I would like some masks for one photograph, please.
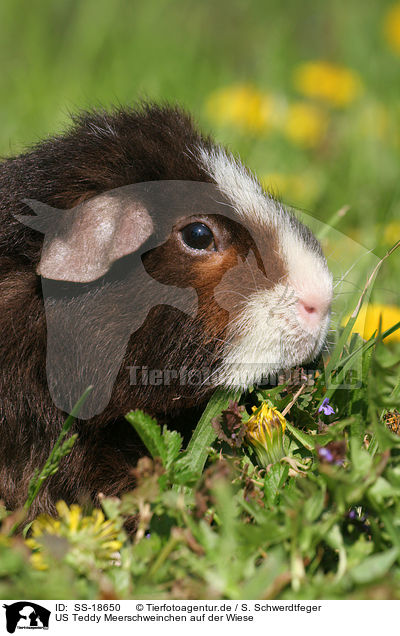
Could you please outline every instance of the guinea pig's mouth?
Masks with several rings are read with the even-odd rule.
[[[231,388],[237,387],[244,388],[265,381],[267,377],[310,362],[318,356],[324,346],[330,322],[330,305],[318,312],[315,307],[306,305],[297,297],[292,296],[291,301],[282,302],[282,291],[275,287],[274,291],[256,293],[248,300],[247,307],[231,327],[223,354],[218,376],[218,384]]]

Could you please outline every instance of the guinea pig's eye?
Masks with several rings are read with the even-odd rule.
[[[211,247],[214,241],[213,233],[211,231],[205,224],[199,222],[195,222],[188,225],[181,230],[182,237],[185,243],[191,248],[201,250],[205,250]]]

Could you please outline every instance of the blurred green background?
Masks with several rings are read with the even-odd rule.
[[[381,256],[400,236],[400,197],[399,170],[400,148],[400,3],[383,0],[328,1],[229,0],[153,0],[146,2],[123,0],[31,0],[4,0],[0,5],[1,116],[0,151],[3,156],[19,153],[30,144],[68,126],[69,113],[81,108],[130,104],[142,98],[175,101],[190,109],[203,128],[239,155],[285,202],[327,222],[342,206],[350,206],[336,228]],[[385,262],[374,288],[374,303],[399,306],[400,251]]]

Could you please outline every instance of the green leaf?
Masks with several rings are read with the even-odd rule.
[[[338,438],[339,434],[353,421],[353,418],[348,418],[338,422],[330,426],[326,433],[314,435],[308,434],[303,431],[298,429],[288,422],[287,423],[287,428],[294,437],[308,450],[315,450],[316,446],[323,446],[332,441]]]
[[[359,474],[360,476],[364,476],[368,473],[371,468],[373,461],[373,456],[364,448],[361,445],[362,440],[358,437],[352,436],[350,442],[351,454],[351,458],[355,474]]]
[[[200,419],[188,445],[186,455],[178,462],[183,466],[189,466],[195,474],[201,474],[209,452],[209,448],[216,438],[216,433],[213,428],[212,424],[212,420],[228,407],[230,401],[237,401],[240,399],[241,391],[229,391],[225,389],[219,388],[214,393],[207,405]]]
[[[274,580],[279,582],[279,577],[283,576],[286,566],[283,556],[278,548],[273,551],[269,549],[268,558],[264,560],[260,566],[256,568],[255,572],[243,587],[240,593],[240,599],[260,599],[269,598],[266,594],[269,588],[273,587]]]
[[[312,496],[307,499],[304,504],[304,512],[305,516],[308,521],[312,522],[318,519],[324,509],[325,505],[325,499],[326,489],[322,483],[322,488],[313,493]]]
[[[140,410],[136,410],[130,412],[125,416],[128,422],[133,426],[153,458],[160,457],[164,465],[166,465],[167,457],[167,452],[164,440],[162,437],[160,427],[157,422],[149,415]]]
[[[384,577],[395,562],[398,555],[398,548],[393,548],[378,554],[374,554],[366,558],[363,562],[356,566],[350,571],[350,575],[354,582],[361,584],[365,584]]]
[[[264,487],[264,492],[267,500],[270,506],[274,505],[279,494],[288,476],[289,469],[289,465],[287,463],[283,464],[284,463],[277,462],[271,466],[265,478]]]
[[[378,504],[382,502],[385,498],[390,497],[398,497],[400,493],[397,487],[393,487],[384,477],[380,476],[371,488],[369,492],[370,496],[373,496],[375,500]]]
[[[308,450],[314,450],[315,446],[315,436],[310,435],[300,430],[293,426],[287,421],[286,427],[295,438]]]
[[[165,446],[165,451],[166,455],[165,466],[167,470],[173,467],[174,462],[178,458],[182,444],[183,439],[181,435],[176,431],[171,431],[164,425],[162,435]]]
[[[342,534],[338,525],[339,524],[334,524],[331,528],[326,535],[326,541],[338,554],[339,560],[338,567],[336,575],[336,580],[339,580],[345,573],[347,565],[347,557]]]

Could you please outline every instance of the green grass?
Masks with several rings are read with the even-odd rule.
[[[154,458],[138,466],[139,487],[123,498],[104,501],[104,514],[109,520],[109,551],[95,532],[95,516],[75,527],[68,516],[57,529],[51,521],[29,549],[14,531],[24,515],[0,510],[0,598],[22,598],[34,588],[37,598],[149,597],[166,598],[400,598],[400,437],[389,431],[382,417],[387,409],[400,408],[399,343],[366,342],[343,328],[343,318],[354,309],[370,272],[399,236],[385,237],[385,228],[400,217],[399,161],[400,153],[398,82],[400,57],[390,50],[381,30],[385,12],[392,3],[380,0],[369,2],[295,2],[226,0],[137,2],[96,0],[33,0],[28,7],[19,0],[0,4],[1,113],[0,152],[5,156],[22,151],[26,146],[68,125],[69,111],[101,105],[130,104],[141,98],[172,100],[189,108],[203,127],[245,160],[261,176],[272,173],[298,176],[301,184],[311,176],[314,187],[281,192],[284,202],[310,214],[314,230],[323,236],[329,262],[337,280],[347,274],[338,288],[330,359],[322,363],[316,385],[305,388],[289,411],[284,441],[286,457],[265,471],[248,445],[235,450],[217,440],[211,420],[229,397],[220,394],[210,403],[187,449],[181,449],[180,435],[158,430],[158,424],[137,413],[129,417]],[[292,82],[296,65],[307,60],[327,60],[358,72],[364,87],[361,96],[343,110],[324,105],[330,124],[323,142],[311,147],[298,146],[276,130],[260,135],[229,122],[221,123],[207,111],[208,96],[222,87],[246,83],[287,103],[301,99]],[[364,301],[400,305],[399,285],[400,269],[399,249],[384,262]],[[297,386],[250,392],[240,398],[247,412],[267,399],[281,411],[292,401]],[[68,448],[68,438],[58,445],[45,471],[32,483],[31,498]],[[135,539],[125,536],[123,519],[137,513],[140,527]],[[340,449],[342,463],[336,465],[321,457],[319,447]],[[362,385],[336,386],[348,369],[356,369]],[[321,415],[317,409],[326,396],[335,409],[334,416]],[[35,569],[30,560],[32,549],[49,568],[46,572]],[[343,218],[335,215],[345,204],[351,207]],[[385,124],[382,131],[376,113],[385,112]],[[327,233],[326,224],[333,219],[338,225]],[[119,557],[110,556],[118,545]]]
[[[352,233],[357,242],[382,254],[385,248],[380,237],[387,223],[400,217],[400,196],[397,167],[400,153],[398,83],[400,56],[391,51],[384,37],[382,25],[390,0],[367,2],[355,0],[344,7],[339,0],[327,3],[288,1],[283,9],[277,0],[244,2],[239,0],[204,1],[160,0],[144,3],[127,0],[65,0],[55,3],[50,0],[34,0],[27,9],[22,0],[8,1],[0,6],[1,111],[0,152],[5,156],[19,152],[28,145],[67,126],[70,112],[99,105],[130,104],[143,98],[178,102],[191,110],[201,125],[236,152],[261,176],[272,173],[295,174],[302,180],[305,175],[313,180],[313,192],[282,192],[284,200],[326,222],[342,205],[350,205],[350,211],[337,229]],[[360,97],[344,109],[327,108],[330,121],[329,132],[323,143],[313,148],[299,147],[278,133],[258,135],[231,125],[222,125],[207,113],[206,104],[210,93],[226,86],[245,83],[280,98],[282,104],[301,98],[293,84],[293,74],[298,64],[309,60],[327,60],[353,70],[360,76],[364,89]],[[398,257],[386,265],[374,292],[378,300],[399,305],[398,279],[400,269]],[[383,109],[385,124],[382,132],[376,110]]]
[[[0,598],[25,598],[34,584],[37,598],[269,598],[274,599],[375,598],[400,598],[400,415],[397,433],[389,428],[385,419],[386,411],[400,408],[400,384],[397,355],[384,344],[386,337],[400,328],[400,323],[366,342],[351,331],[353,320],[335,333],[335,342],[328,360],[321,363],[316,381],[299,389],[298,382],[265,389],[253,388],[241,397],[241,413],[229,400],[240,398],[220,391],[213,396],[185,450],[180,434],[158,426],[157,422],[138,410],[126,416],[146,445],[150,458],[141,459],[136,469],[137,488],[120,498],[102,499],[104,518],[99,511],[59,507],[60,522],[42,516],[28,528],[31,533],[25,551],[15,528],[23,521],[24,511],[9,512],[1,509],[0,554]],[[277,439],[272,454],[258,453],[247,436],[238,444],[229,443],[232,432],[249,431],[248,419],[253,407],[267,403],[288,415],[283,444]],[[45,476],[53,473],[62,457],[69,452],[75,439],[68,437],[69,418],[45,470],[33,479],[25,512],[37,494]],[[135,514],[138,529],[134,537],[125,534],[124,523]],[[319,408],[328,396],[333,413],[323,414]],[[237,415],[235,422],[217,414],[227,410]],[[358,293],[353,292],[353,304],[357,305]]]

